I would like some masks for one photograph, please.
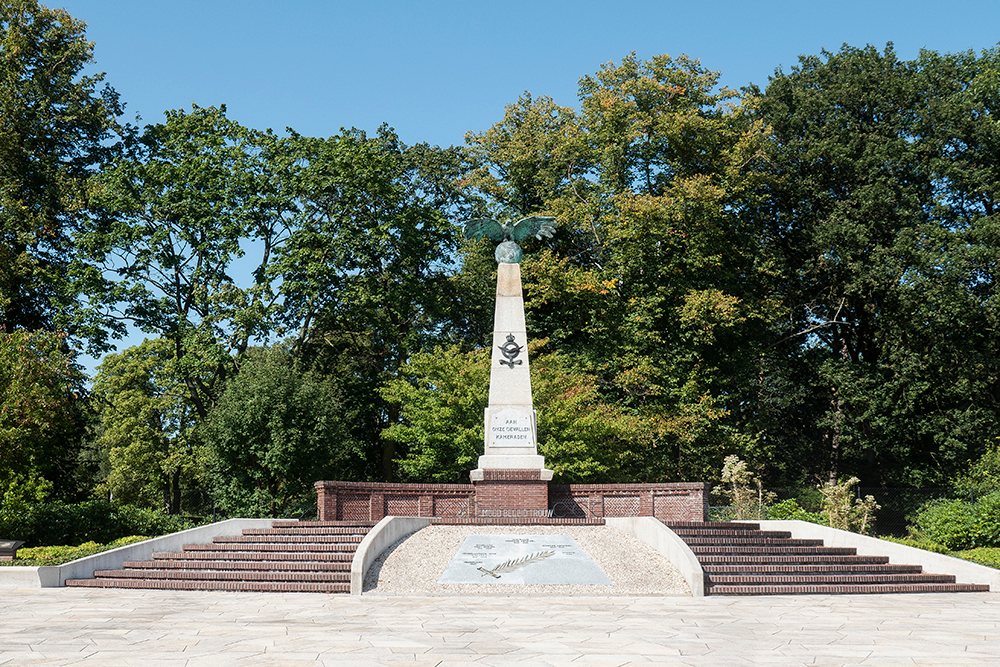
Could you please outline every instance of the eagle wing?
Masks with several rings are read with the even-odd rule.
[[[529,216],[521,219],[514,223],[511,237],[515,242],[534,237],[540,240],[544,237],[551,238],[555,232],[555,217],[547,216]]]
[[[505,237],[505,232],[503,227],[498,221],[488,218],[476,218],[466,222],[464,227],[465,239],[475,239],[488,238],[497,241],[503,241]]]

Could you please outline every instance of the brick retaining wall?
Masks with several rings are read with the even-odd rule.
[[[549,485],[530,484],[515,474],[506,485],[503,475],[495,475],[477,484],[435,484],[323,481],[316,483],[319,520],[379,521],[386,516],[404,516],[446,518],[516,518],[523,514],[524,519],[537,518],[539,507],[548,507],[548,514],[555,518],[596,519],[607,517],[653,516],[664,521],[702,521],[706,519],[707,507],[704,483],[587,484]],[[548,503],[542,502],[547,491]]]

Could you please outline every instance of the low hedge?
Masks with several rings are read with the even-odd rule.
[[[101,544],[91,541],[75,546],[46,546],[22,548],[18,550],[16,559],[12,561],[0,561],[0,565],[21,566],[49,566],[58,565],[115,548],[149,539],[144,536],[126,536],[105,544]]]
[[[1000,548],[987,548],[979,548],[955,552],[950,555],[984,565],[1000,569]]]

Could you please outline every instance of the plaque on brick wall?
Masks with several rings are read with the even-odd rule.
[[[556,534],[532,535],[489,535],[475,534],[467,537],[437,582],[444,584],[584,584],[611,585],[610,580],[600,568],[579,546],[572,537]]]

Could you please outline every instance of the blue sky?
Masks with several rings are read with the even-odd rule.
[[[283,130],[287,125],[307,135],[329,135],[346,126],[372,130],[385,120],[409,143],[424,141],[442,145],[460,143],[468,130],[484,130],[501,117],[504,107],[524,91],[550,95],[562,104],[575,105],[577,79],[634,50],[641,56],[687,53],[722,74],[725,85],[763,84],[776,67],[790,68],[800,55],[838,49],[843,42],[858,46],[893,41],[902,56],[911,58],[923,47],[944,51],[988,48],[1000,41],[1000,1],[833,1],[718,2],[549,0],[522,1],[386,0],[132,0],[48,0],[88,23],[88,35],[96,44],[97,64],[128,105],[128,115],[140,114],[145,122],[161,121],[164,109],[226,103],[232,118],[253,127]]]
[[[632,51],[645,58],[662,53],[691,55],[721,74],[724,85],[764,84],[776,68],[790,69],[800,55],[839,49],[844,42],[857,46],[893,42],[902,57],[913,57],[923,48],[946,51],[990,48],[1000,40],[1000,0],[933,2],[838,1],[715,2],[550,0],[493,2],[472,0],[373,0],[349,2],[325,0],[47,0],[88,23],[88,37],[95,42],[96,67],[121,94],[130,118],[138,114],[144,122],[160,122],[166,109],[226,104],[231,118],[256,128],[294,129],[305,135],[328,136],[347,126],[373,131],[383,121],[396,128],[405,143],[460,144],[467,131],[483,131],[502,117],[504,107],[525,91],[554,97],[561,104],[576,105],[577,79]],[[134,332],[118,349],[142,339]],[[92,372],[95,361],[86,357],[83,364]]]

